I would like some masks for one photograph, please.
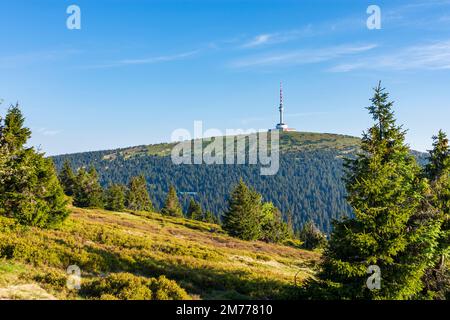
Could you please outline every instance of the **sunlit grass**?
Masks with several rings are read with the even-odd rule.
[[[71,216],[58,230],[47,230],[17,226],[12,219],[0,217],[0,256],[7,261],[0,265],[0,276],[5,273],[15,273],[16,263],[30,268],[26,273],[29,280],[37,281],[59,298],[77,298],[77,293],[69,292],[65,286],[65,270],[70,264],[81,267],[83,279],[94,279],[113,272],[125,272],[147,277],[156,277],[164,275],[169,279],[174,280],[192,296],[203,299],[226,298],[243,298],[247,299],[284,298],[286,293],[293,289],[295,274],[300,281],[310,276],[319,257],[319,254],[290,247],[259,242],[247,242],[229,237],[221,230],[220,226],[181,218],[165,217],[155,213],[142,215],[73,208]]]

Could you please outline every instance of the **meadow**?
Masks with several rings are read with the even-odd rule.
[[[18,225],[11,218],[0,217],[0,299],[183,299],[286,299],[307,278],[313,275],[321,254],[296,248],[295,243],[290,246],[270,244],[258,241],[248,242],[229,237],[223,231],[220,226],[181,218],[165,217],[155,213],[134,214],[123,212],[113,212],[96,209],[82,209],[71,207],[71,216],[57,229],[43,229]],[[69,265],[77,265],[81,270],[82,281],[80,290],[69,289],[66,285],[68,275],[66,271]]]

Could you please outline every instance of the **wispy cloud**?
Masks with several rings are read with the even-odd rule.
[[[172,55],[167,55],[151,57],[140,59],[127,59],[121,60],[116,63],[119,65],[126,65],[147,64],[152,64],[156,63],[172,61],[179,60],[189,57],[190,57],[198,53],[198,50],[193,50],[195,51],[191,51]]]
[[[0,56],[0,68],[10,68],[23,67],[28,66],[34,64],[40,64],[48,62],[63,61],[68,58],[74,55],[82,52],[81,50],[69,49],[56,49],[52,50],[44,50],[32,52],[22,53],[18,53],[14,55]]]
[[[38,133],[45,136],[54,136],[60,133],[61,133],[61,131],[55,130],[50,130],[46,128],[41,128],[37,130]]]
[[[429,70],[435,70],[450,69],[450,40],[436,42],[420,45],[407,47],[403,49],[390,53],[376,56],[372,56],[350,62],[339,64],[328,70],[332,72],[347,72],[360,69],[373,70],[373,69],[394,70],[412,70],[416,69]]]
[[[308,25],[300,29],[291,30],[278,32],[268,33],[263,33],[246,40],[241,46],[241,48],[253,48],[260,47],[266,45],[278,44],[283,43],[294,40],[304,37],[314,35],[313,30],[311,25]]]
[[[371,50],[377,47],[377,44],[366,44],[364,45],[345,45],[330,47],[324,47],[316,49],[307,49],[265,54],[263,55],[254,55],[233,61],[228,65],[232,68],[241,68],[262,67],[282,65],[301,65],[317,63],[333,60],[338,58],[361,53]]]
[[[262,35],[258,35],[248,42],[243,45],[243,47],[249,48],[251,47],[255,47],[268,43],[273,37],[273,35],[271,34],[260,34]]]
[[[145,65],[161,63],[173,61],[182,60],[193,56],[199,52],[199,50],[194,50],[192,51],[184,52],[176,54],[155,56],[142,58],[130,59],[123,59],[107,63],[92,65],[85,67],[86,68],[91,69],[89,68],[95,69],[121,67],[125,66],[138,65]]]

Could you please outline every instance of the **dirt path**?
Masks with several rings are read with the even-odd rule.
[[[56,298],[48,293],[42,288],[36,284],[26,284],[22,285],[9,286],[4,288],[0,288],[0,300],[56,300]]]

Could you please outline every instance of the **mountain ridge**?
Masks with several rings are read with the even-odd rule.
[[[353,136],[325,133],[297,132],[282,132],[280,136],[280,168],[275,176],[260,176],[260,165],[198,165],[188,164],[176,165],[172,163],[170,155],[171,148],[177,143],[162,143],[154,145],[146,145],[109,150],[64,155],[52,157],[59,170],[67,159],[74,169],[94,165],[99,174],[101,184],[104,188],[111,183],[127,184],[132,176],[143,174],[147,181],[152,201],[157,207],[161,207],[170,184],[175,184],[184,209],[186,210],[191,196],[201,203],[203,209],[211,212],[220,217],[226,209],[226,202],[232,187],[242,178],[264,196],[264,200],[273,202],[287,217],[288,212],[292,213],[294,226],[297,229],[308,220],[314,221],[323,231],[330,232],[332,227],[332,220],[351,214],[351,210],[345,199],[346,191],[342,181],[343,173],[343,158],[355,156],[359,149],[360,139]],[[420,162],[424,161],[424,154],[416,153]]]

